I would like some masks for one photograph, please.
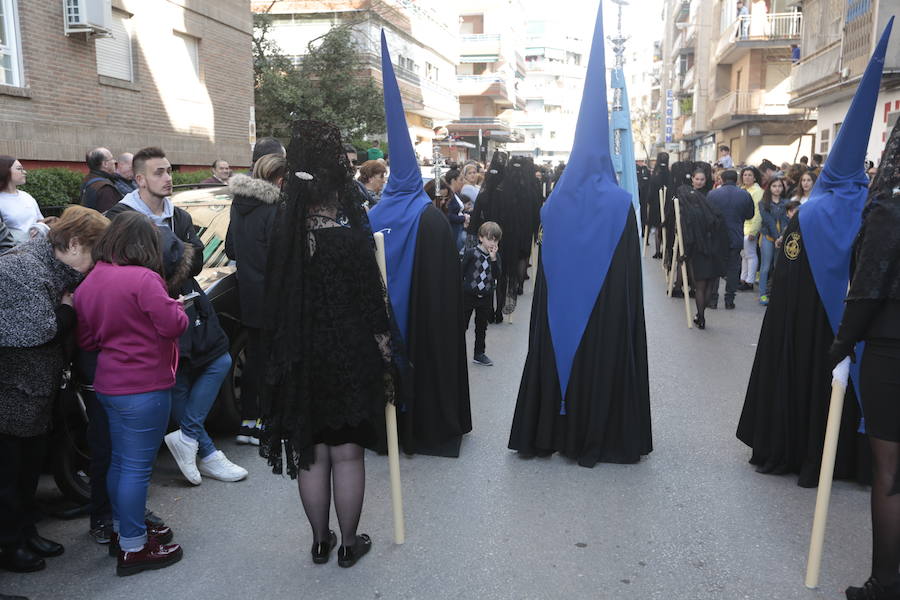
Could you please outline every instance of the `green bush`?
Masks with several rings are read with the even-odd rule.
[[[173,181],[173,185],[188,185],[197,184],[211,176],[210,170],[198,170],[187,172],[177,171],[172,173]]]
[[[27,183],[20,188],[34,196],[40,207],[65,205],[79,200],[80,190],[84,175],[79,172],[63,168],[30,169],[27,173]]]

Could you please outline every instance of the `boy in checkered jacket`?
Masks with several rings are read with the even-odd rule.
[[[497,254],[498,246],[503,231],[496,222],[489,221],[482,224],[478,231],[479,245],[466,250],[462,259],[465,322],[467,330],[473,310],[475,314],[475,344],[473,362],[483,366],[492,366],[492,362],[485,353],[486,347],[486,330],[492,310],[492,300],[497,281],[500,277],[501,262]]]

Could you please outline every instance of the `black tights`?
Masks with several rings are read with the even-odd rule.
[[[356,542],[356,534],[362,507],[365,488],[365,474],[364,451],[361,446],[349,443],[337,446],[319,444],[315,445],[315,462],[311,464],[309,470],[301,469],[298,482],[302,504],[312,529],[315,543],[327,542],[329,534],[329,523],[332,489],[333,487],[335,510],[341,532],[342,545],[351,546]]]
[[[899,581],[898,570],[900,566],[900,492],[895,488],[900,464],[900,442],[892,442],[869,437],[873,456],[874,476],[871,497],[872,526],[873,534],[873,554],[872,575],[883,585],[888,586]]]
[[[705,311],[715,284],[717,284],[718,279],[703,279],[694,281],[695,304],[696,304],[698,320],[702,322],[705,320]]]

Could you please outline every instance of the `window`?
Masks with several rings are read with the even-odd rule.
[[[97,70],[98,75],[126,81],[134,81],[133,66],[132,41],[129,30],[129,18],[122,13],[113,10],[111,25],[112,37],[100,38],[95,41]]]
[[[827,153],[829,148],[830,134],[830,129],[824,129],[820,131],[819,148],[819,153],[823,154]]]
[[[183,47],[184,53],[189,60],[190,69],[198,80],[200,77],[199,52],[199,42],[198,38],[182,33],[175,31],[174,36],[177,44]]]
[[[14,0],[0,0],[0,85],[6,85],[18,87],[24,87],[22,76],[21,55],[19,43],[19,30]]]
[[[438,67],[434,66],[430,62],[426,62],[426,78],[431,81],[438,81],[439,77],[439,71]]]

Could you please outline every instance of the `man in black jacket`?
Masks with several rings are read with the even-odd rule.
[[[737,172],[733,170],[726,170],[721,175],[723,186],[711,191],[708,196],[709,203],[719,210],[723,216],[728,231],[729,245],[729,252],[726,261],[725,309],[731,309],[735,308],[734,300],[740,274],[741,260],[740,253],[743,246],[743,231],[744,221],[752,218],[754,214],[753,200],[748,192],[737,187]],[[716,308],[718,301],[718,285],[711,295],[709,308]]]
[[[182,242],[190,244],[196,248],[190,275],[195,276],[199,274],[203,265],[203,255],[204,245],[197,235],[190,214],[174,205],[169,197],[172,191],[172,168],[162,149],[152,147],[142,149],[133,156],[133,170],[138,189],[127,195],[104,213],[110,220],[122,212],[129,210],[135,210],[148,216],[156,225],[169,227]]]
[[[122,195],[115,185],[116,162],[111,152],[107,148],[99,147],[87,153],[84,158],[90,171],[82,183],[80,204],[104,213],[122,199]]]

